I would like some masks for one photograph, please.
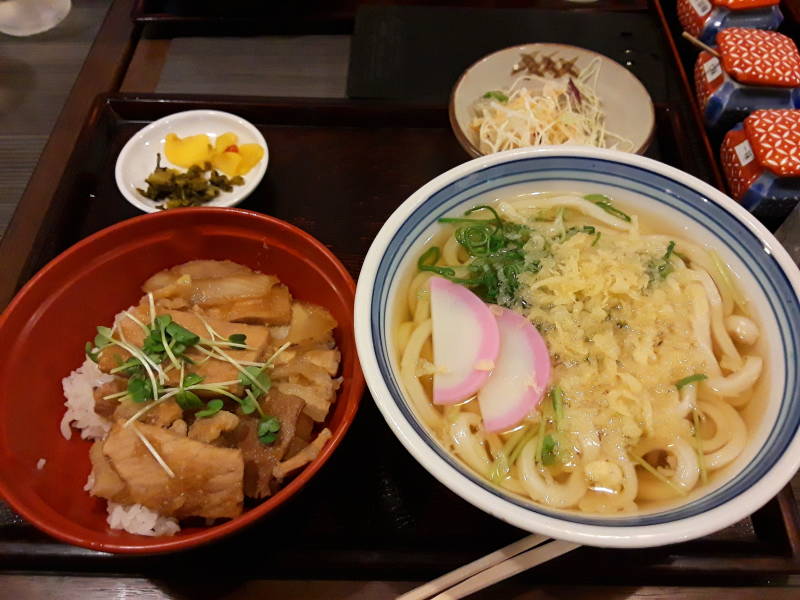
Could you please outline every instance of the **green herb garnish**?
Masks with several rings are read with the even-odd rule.
[[[133,376],[128,379],[127,394],[134,402],[141,403],[154,399],[154,391],[151,381],[138,376]]]
[[[238,377],[242,386],[251,388],[255,392],[255,398],[267,393],[271,385],[271,380],[268,374],[264,371],[264,367],[250,366],[245,366],[243,372],[240,370]]]
[[[494,90],[496,91],[489,91],[484,94],[482,98],[489,99],[494,99],[498,101],[504,103],[510,99],[507,95],[500,91]]]
[[[247,335],[239,333],[237,334],[233,334],[228,337],[228,341],[234,344],[245,344]]]
[[[590,194],[584,196],[584,199],[593,203],[609,214],[610,214],[626,222],[631,222],[631,217],[614,206],[609,198],[602,194]]]
[[[266,445],[272,444],[277,438],[278,433],[281,428],[281,424],[278,418],[273,416],[264,416],[259,422],[257,429],[258,440],[263,444]]]
[[[682,389],[684,386],[708,379],[707,375],[700,373],[697,374],[694,374],[681,379],[675,384],[678,390]]]
[[[175,397],[176,401],[182,410],[193,410],[203,408],[203,403],[200,399],[194,392],[187,390],[180,390]]]
[[[182,385],[184,388],[196,385],[202,383],[204,379],[203,377],[195,373],[189,373],[183,378]]]
[[[195,413],[195,418],[207,418],[212,416],[218,413],[222,409],[223,405],[223,401],[219,399],[212,399],[206,404],[206,408]]]

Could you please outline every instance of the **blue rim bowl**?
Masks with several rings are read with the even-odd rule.
[[[788,482],[800,466],[800,403],[798,399],[798,349],[800,345],[800,272],[779,242],[747,211],[713,187],[688,174],[648,158],[609,150],[563,146],[520,149],[477,158],[440,175],[409,197],[388,219],[368,251],[358,282],[355,306],[356,343],[367,383],[387,423],[407,449],[433,476],[461,497],[494,516],[526,530],[587,545],[615,547],[645,547],[685,541],[712,533],[743,519],[762,506]],[[762,328],[759,348],[768,370],[758,390],[760,416],[750,432],[746,448],[736,460],[682,502],[627,516],[604,516],[546,508],[489,483],[444,449],[416,416],[399,383],[398,362],[394,346],[393,318],[397,296],[408,280],[422,249],[439,227],[438,217],[456,215],[473,206],[524,193],[556,190],[606,194],[635,213],[656,221],[668,232],[715,249],[731,267]]]

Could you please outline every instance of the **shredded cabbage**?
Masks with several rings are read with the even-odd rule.
[[[527,146],[558,144],[576,144],[630,151],[635,150],[631,141],[607,130],[600,100],[595,92],[600,69],[600,58],[595,58],[575,79],[565,77],[554,79],[533,75],[523,75],[516,80],[509,89],[498,92],[489,92],[475,104],[476,116],[470,124],[477,136],[480,151],[485,154]]]

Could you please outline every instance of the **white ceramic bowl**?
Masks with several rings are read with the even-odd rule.
[[[158,212],[157,203],[140,195],[135,188],[146,188],[145,180],[155,169],[157,153],[161,153],[161,165],[181,170],[166,159],[163,148],[167,133],[176,133],[180,138],[205,133],[212,141],[218,136],[229,131],[237,135],[240,144],[257,143],[265,149],[263,158],[244,176],[245,182],[243,186],[234,186],[232,192],[223,192],[216,198],[203,206],[222,207],[235,206],[241,202],[258,186],[266,170],[269,158],[269,151],[265,140],[259,130],[245,119],[229,113],[213,110],[192,110],[172,114],[151,123],[135,134],[124,146],[117,159],[115,170],[115,177],[118,188],[128,202],[145,212]]]
[[[454,168],[426,184],[403,203],[386,222],[368,251],[358,283],[355,306],[356,341],[361,364],[372,395],[391,428],[408,450],[437,479],[467,501],[493,515],[523,529],[574,542],[597,546],[628,547],[656,546],[703,536],[741,520],[762,506],[788,482],[800,465],[800,414],[798,350],[800,346],[800,273],[782,246],[750,213],[708,184],[664,164],[634,154],[578,147],[544,147],[523,149],[481,157]],[[636,515],[607,517],[545,508],[489,484],[442,448],[417,418],[399,385],[394,326],[397,297],[412,271],[424,245],[441,226],[436,221],[442,216],[455,216],[476,205],[534,190],[560,190],[606,194],[628,209],[663,224],[664,230],[716,249],[732,268],[762,328],[759,350],[770,373],[762,378],[753,409],[761,413],[740,456],[708,484],[692,492],[683,503]]]
[[[477,135],[469,126],[475,116],[474,105],[487,91],[507,89],[523,74],[512,74],[513,67],[520,61],[521,54],[551,55],[557,59],[575,60],[578,72],[595,59],[601,60],[596,92],[606,117],[606,129],[632,141],[634,153],[645,153],[652,140],[655,124],[655,115],[652,100],[642,83],[626,68],[604,55],[579,47],[560,44],[536,43],[505,48],[482,58],[467,69],[456,83],[451,93],[449,112],[451,126],[459,142],[472,157],[481,156]]]

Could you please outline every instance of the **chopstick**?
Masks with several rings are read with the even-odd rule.
[[[565,553],[579,546],[579,544],[551,540],[543,535],[531,535],[472,562],[408,592],[400,596],[395,600],[426,600],[433,596],[433,600],[454,600],[477,591],[520,572]]]
[[[467,596],[487,587],[566,553],[580,546],[580,544],[569,542],[553,540],[538,547],[518,555],[484,571],[449,589],[435,596],[430,600],[456,600]]]
[[[708,52],[714,56],[719,59],[720,55],[717,51],[690,34],[687,31],[682,32],[682,37],[686,39],[694,45],[703,50]]]

